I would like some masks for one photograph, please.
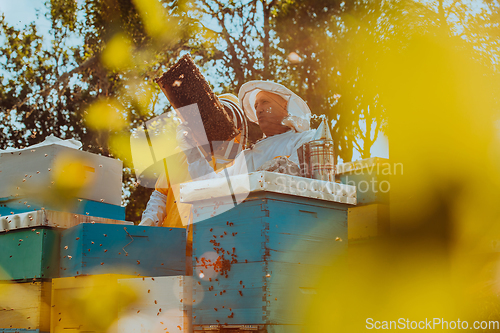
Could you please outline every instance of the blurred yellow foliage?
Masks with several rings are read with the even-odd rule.
[[[139,111],[141,115],[146,115],[151,111],[149,107],[153,98],[154,88],[149,82],[143,82],[135,80],[130,80],[125,88],[124,93],[139,107]]]
[[[391,163],[402,163],[404,172],[390,175],[390,201],[391,237],[350,244],[347,262],[334,261],[329,272],[318,278],[318,290],[314,306],[308,314],[308,332],[336,330],[343,332],[359,332],[367,328],[367,318],[380,321],[396,321],[400,318],[416,321],[438,318],[450,321],[469,320],[469,326],[476,320],[500,320],[499,300],[500,252],[491,245],[500,240],[500,207],[497,200],[500,189],[499,165],[500,157],[494,124],[500,117],[494,97],[500,89],[500,84],[491,71],[476,60],[474,49],[460,40],[446,36],[436,29],[426,34],[401,35],[399,40],[385,42],[386,53],[381,53],[376,44],[363,49],[373,64],[364,74],[375,78],[377,92],[388,112]]]
[[[119,311],[137,299],[135,292],[130,288],[119,284],[117,279],[128,278],[132,278],[132,276],[113,274],[103,274],[99,275],[53,279],[53,284],[51,318],[51,331],[56,332],[62,332],[67,330],[68,328],[79,327],[79,331],[89,331],[106,332],[117,321]]]
[[[122,70],[127,68],[131,66],[133,62],[132,48],[130,39],[122,33],[118,33],[107,43],[106,47],[103,52],[101,58],[103,65],[112,70]]]
[[[78,191],[91,182],[94,175],[94,173],[87,170],[83,160],[75,160],[74,156],[69,156],[61,154],[54,160],[54,172],[51,178],[54,180],[56,187],[62,190],[71,190]]]
[[[90,105],[87,111],[86,121],[89,127],[95,130],[120,130],[126,126],[126,121],[123,110],[121,106],[116,100],[112,99],[100,99]]]
[[[169,18],[168,14],[166,10],[162,5],[160,1],[156,0],[134,0],[133,2],[140,14],[146,30],[148,34],[152,37],[163,39],[169,35],[173,36],[177,29],[176,25],[169,24]]]
[[[167,164],[168,172],[177,175],[180,168],[185,168],[184,161],[184,154],[177,149],[176,132],[176,121],[166,113],[150,120],[146,124],[147,128],[147,132],[141,127],[136,129],[130,137],[130,147],[135,170],[137,175],[142,175],[149,178],[151,177],[155,179],[159,177],[164,168],[163,160],[166,159],[165,163]]]
[[[110,136],[108,143],[111,151],[114,156],[124,162],[124,167],[132,167],[132,159],[130,147],[130,135],[124,132],[122,133],[117,133]]]

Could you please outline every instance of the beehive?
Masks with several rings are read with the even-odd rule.
[[[350,241],[360,240],[364,240],[380,236],[388,235],[390,226],[389,217],[389,205],[381,204],[369,204],[356,207],[351,207],[348,211],[348,237]]]
[[[150,277],[143,279],[126,279],[118,280],[119,285],[130,288],[138,298],[135,301],[126,307],[119,313],[118,327],[119,333],[136,333],[173,332],[191,332],[192,287],[192,276],[170,276],[168,277]]]
[[[60,230],[42,227],[35,227],[30,229],[23,229],[0,233],[0,268],[4,271],[0,273],[0,280],[27,280],[58,277],[59,271],[59,252]]]
[[[0,198],[17,197],[28,197],[37,198],[44,197],[66,202],[69,197],[82,198],[117,205],[121,205],[122,183],[122,161],[56,144],[51,144],[45,146],[14,152],[0,153]]]
[[[204,184],[196,191],[197,182],[186,184],[198,199],[192,202],[194,206],[193,241],[193,278],[203,291],[193,293],[193,323],[195,330],[205,325],[243,325],[247,324],[266,325],[268,331],[278,331],[282,325],[290,325],[300,331],[300,325],[304,324],[306,314],[309,309],[320,278],[329,271],[342,272],[342,266],[336,264],[343,260],[347,246],[347,220],[348,198],[338,194],[352,189],[338,184],[339,193],[333,193],[326,199],[313,198],[321,194],[311,190],[311,194],[296,195],[280,193],[269,184],[251,191],[244,200],[235,206],[231,197],[216,197],[216,193]],[[264,176],[264,183],[273,182]],[[284,192],[290,193],[294,189],[286,188]],[[212,214],[221,208],[221,214]],[[278,175],[285,178],[293,176]],[[253,178],[250,174],[250,184]],[[207,196],[204,200],[203,193]]]
[[[50,309],[50,333],[85,332],[99,332],[120,333],[117,328],[118,313],[126,306],[135,301],[136,297],[133,291],[118,284],[118,279],[125,279],[134,278],[134,276],[113,274],[104,274],[100,275],[71,277],[65,278],[57,278],[52,280],[51,306]]]
[[[83,223],[63,231],[61,235],[60,252],[61,259],[60,266],[60,276],[64,277],[93,274],[126,274],[138,276],[164,276],[186,274],[186,228],[168,228],[136,226],[132,225],[126,226],[120,225],[93,223]]]
[[[0,282],[0,332],[12,332],[33,331],[48,332],[50,322],[51,286],[51,282],[44,282],[39,281],[35,282],[17,283]]]
[[[239,132],[236,127],[231,118],[211,89],[205,79],[188,54],[185,54],[181,59],[159,78],[156,81],[172,105],[177,111],[179,116],[183,121],[187,121],[191,129],[200,129],[198,130],[193,130],[193,134],[197,140],[199,144],[206,144],[204,137],[200,132],[203,128],[209,142],[214,141],[226,141],[235,137]],[[196,103],[197,107],[185,107]]]
[[[284,195],[266,193],[250,197],[233,209],[212,218],[194,224],[193,255],[194,277],[200,282],[203,289],[203,301],[197,302],[198,293],[192,296],[195,300],[193,314],[195,324],[247,324],[251,323],[274,324],[303,324],[303,316],[308,308],[319,277],[338,257],[344,254],[347,246],[347,207],[343,208],[342,205],[314,204],[300,198],[291,198]]]
[[[63,205],[59,205],[42,196],[34,198],[17,196],[19,197],[12,197],[0,198],[0,216],[10,215],[33,211],[42,209],[65,212],[96,217],[118,220],[125,220],[125,207],[110,204],[102,202],[78,198],[71,198]]]

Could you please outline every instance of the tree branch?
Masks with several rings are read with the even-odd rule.
[[[58,87],[60,83],[64,83],[65,86],[69,80],[71,76],[84,70],[88,68],[94,64],[98,59],[98,55],[95,55],[85,61],[79,66],[68,72],[62,74],[52,85],[46,86],[43,90],[38,93],[41,96],[46,96],[54,89]],[[21,101],[17,103],[10,109],[6,111],[8,113],[13,110],[16,109],[16,110],[23,105],[29,100],[30,96],[27,96]],[[26,114],[27,119],[35,109],[33,109]]]

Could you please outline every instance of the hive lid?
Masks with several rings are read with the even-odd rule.
[[[133,222],[116,220],[98,217],[94,217],[86,215],[77,214],[66,212],[61,212],[44,209],[40,210],[9,215],[0,216],[0,232],[7,232],[10,230],[23,229],[43,226],[56,227],[66,229],[82,223],[95,223],[114,224],[133,225]]]
[[[231,198],[234,194],[234,199],[239,203],[245,200],[250,193],[262,191],[279,193],[334,202],[356,205],[356,187],[337,183],[294,176],[263,171],[252,173],[220,178],[204,180],[181,184],[180,187],[180,201],[184,203],[194,203],[198,201],[207,200],[217,198]]]

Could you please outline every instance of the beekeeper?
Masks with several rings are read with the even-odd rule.
[[[227,167],[224,172],[215,173],[197,148],[188,125],[179,124],[177,131],[177,139],[179,146],[186,154],[188,165],[188,170],[193,180],[221,177],[234,175],[254,172],[265,163],[279,157],[285,157],[295,164],[299,164],[297,149],[305,143],[311,141],[316,131],[310,129],[310,120],[311,112],[305,101],[287,88],[280,84],[267,81],[251,81],[244,84],[240,89],[238,98],[248,119],[258,124],[264,134],[264,138],[259,141],[252,147],[244,150],[236,157],[231,166]]]
[[[187,223],[190,219],[190,205],[177,202],[178,193],[179,189],[178,184],[192,180],[188,172],[188,162],[185,155],[180,149],[177,151],[179,156],[177,170],[185,170],[185,172],[177,172],[176,179],[168,179],[164,173],[158,178],[155,185],[155,189],[151,195],[143,214],[139,225],[148,226],[179,227],[186,227]],[[225,144],[219,144],[221,149],[217,149],[217,155],[213,160],[217,165],[208,166],[212,171],[225,163],[231,162],[235,158],[236,154],[242,151],[243,146],[248,139],[248,130],[245,117],[237,96],[230,94],[221,94],[218,98],[232,118],[235,125],[241,132],[239,136]],[[203,158],[208,163],[198,150],[195,151],[200,154],[197,158]]]

